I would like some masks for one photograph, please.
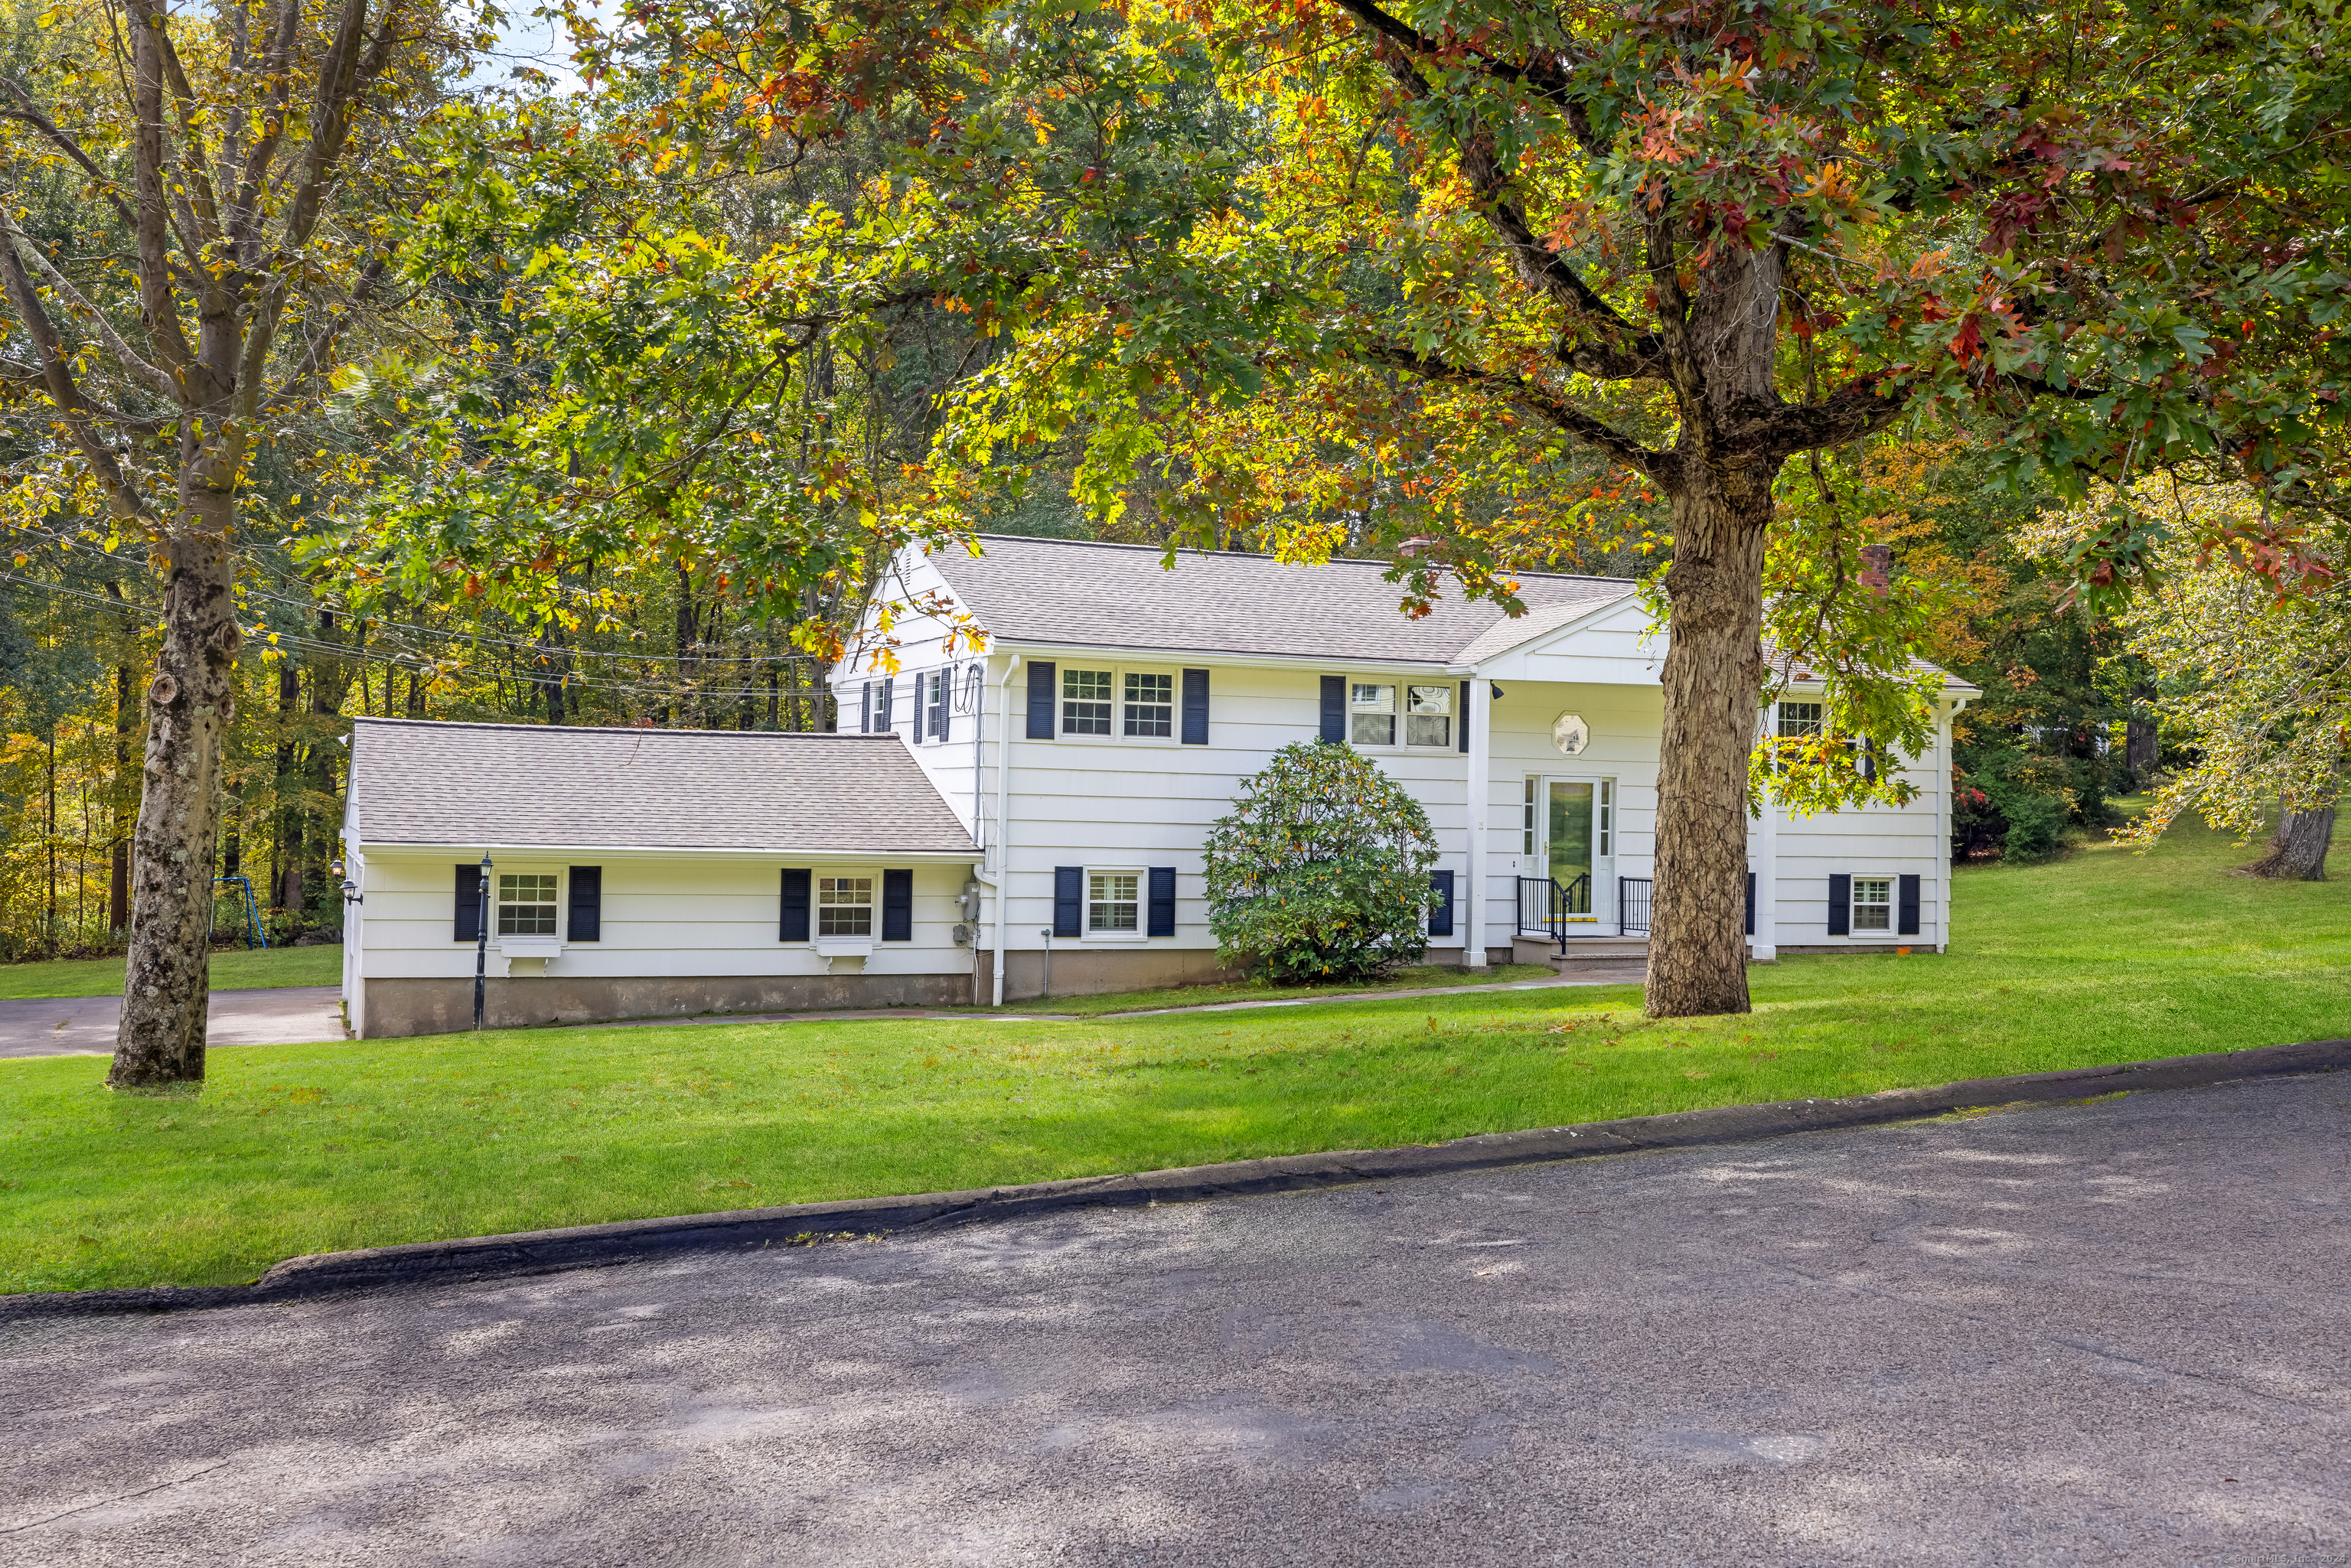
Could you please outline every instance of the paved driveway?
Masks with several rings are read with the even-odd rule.
[[[15,1563],[1019,1564],[2328,1564],[2351,1562],[2350,1077],[2147,1094],[2116,1103],[1290,1196],[1116,1212],[360,1298],[149,1318],[0,1322],[0,1547]]]
[[[340,1015],[339,987],[213,990],[209,999],[207,1046],[276,1044],[341,1040],[347,1037]],[[115,1046],[120,998],[110,996],[94,998],[0,999],[0,1058],[90,1053],[110,1055]]]

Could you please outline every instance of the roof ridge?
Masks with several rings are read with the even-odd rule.
[[[420,719],[403,716],[354,716],[353,723],[414,727],[516,731],[540,734],[656,736],[747,738],[873,741],[896,738],[893,733],[870,734],[841,731],[782,731],[696,728],[649,726],[578,726],[487,721]]]
[[[1050,536],[977,533],[973,538],[1078,548],[1143,552],[1165,556],[1165,547],[1119,541],[1062,538]],[[1178,546],[1175,553],[1210,559],[1223,558],[1287,566],[1308,564],[1281,561],[1278,558],[1257,552],[1235,550],[1205,550],[1195,547]],[[1621,584],[1636,588],[1641,580],[1587,574],[1530,570],[1511,573],[1516,577],[1537,577],[1551,580]],[[1364,565],[1387,570],[1397,563],[1374,558],[1333,557],[1322,565]]]

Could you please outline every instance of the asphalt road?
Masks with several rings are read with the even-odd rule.
[[[2351,1563],[2351,1076],[2279,1080],[2062,1108],[1282,1197],[1108,1212],[753,1254],[164,1317],[0,1322],[0,1556],[14,1563],[1019,1564],[2330,1564]]]
[[[207,1046],[299,1043],[345,1039],[339,987],[306,987],[212,991],[209,998]],[[0,999],[0,1058],[113,1053],[121,1003],[119,994],[94,998]]]

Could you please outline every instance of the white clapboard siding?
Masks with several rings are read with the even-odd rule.
[[[1451,685],[1484,679],[1502,691],[1490,706],[1482,909],[1468,908],[1468,757],[1458,749],[1379,748],[1369,754],[1421,802],[1437,836],[1440,866],[1457,873],[1458,934],[1479,928],[1489,946],[1506,946],[1517,922],[1515,877],[1541,870],[1522,859],[1521,816],[1526,779],[1556,776],[1614,780],[1614,876],[1653,876],[1665,642],[1635,599],[1607,605],[1466,667],[1301,661],[1029,646],[975,652],[967,642],[949,651],[946,621],[901,612],[891,631],[895,698],[892,727],[913,743],[914,677],[947,666],[959,685],[946,737],[926,735],[912,750],[934,785],[973,829],[1001,886],[1008,947],[1046,946],[1056,867],[1177,870],[1177,935],[1169,938],[1084,938],[1117,946],[1207,947],[1201,848],[1208,829],[1280,747],[1320,736],[1322,675]],[[1907,768],[1922,796],[1914,805],[1777,821],[1771,846],[1773,930],[1788,945],[1824,945],[1829,872],[1922,876],[1922,944],[1947,940],[1948,717],[1931,754]],[[1071,668],[1176,674],[1177,737],[1026,737],[1028,669],[1040,660]],[[1210,721],[1207,746],[1181,744],[1181,670],[1209,670]],[[893,597],[954,599],[946,580],[916,551],[903,558]],[[862,685],[884,678],[877,669],[841,669],[835,676],[844,728],[856,726]],[[1585,718],[1592,741],[1575,758],[1562,758],[1552,739],[1553,720],[1570,711]],[[962,702],[960,683],[973,666],[984,673],[977,713]],[[1008,753],[1009,852],[996,815]],[[1750,862],[1763,865],[1765,836],[1750,829]],[[990,904],[981,940],[993,943],[998,911]],[[1614,886],[1594,889],[1614,915]],[[868,647],[879,622],[868,612]]]
[[[868,861],[826,862],[817,859],[636,858],[601,856],[601,940],[591,943],[568,942],[545,971],[550,976],[590,977],[820,975],[828,971],[810,943],[779,941],[781,872],[788,864],[827,875],[872,875],[875,878],[874,950],[862,971],[870,974],[932,974],[968,968],[969,950],[952,940],[967,865],[894,866]],[[363,975],[367,978],[463,977],[474,973],[475,943],[455,939],[455,860],[379,848],[358,867],[365,896]],[[880,941],[880,873],[884,868],[913,871],[912,942]],[[498,862],[499,870],[554,870],[559,877],[559,912],[569,923],[569,866],[517,860]],[[507,973],[495,930],[489,941],[492,974]]]

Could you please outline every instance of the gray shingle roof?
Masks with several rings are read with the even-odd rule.
[[[967,610],[993,635],[1014,643],[1445,664],[1458,663],[1472,643],[1515,643],[1499,606],[1450,594],[1436,601],[1428,616],[1416,621],[1401,612],[1402,587],[1384,580],[1386,562],[1342,559],[1319,567],[1290,566],[1262,555],[1180,551],[1172,569],[1163,570],[1158,548],[984,534],[982,556],[944,550],[930,557]],[[1520,577],[1519,596],[1531,612],[1595,609],[1634,592],[1635,584],[1625,580],[1529,573]]]
[[[507,846],[571,850],[638,848],[778,852],[977,853],[970,836],[898,737],[475,724],[361,718],[354,722],[350,774],[353,822],[363,843]]]

